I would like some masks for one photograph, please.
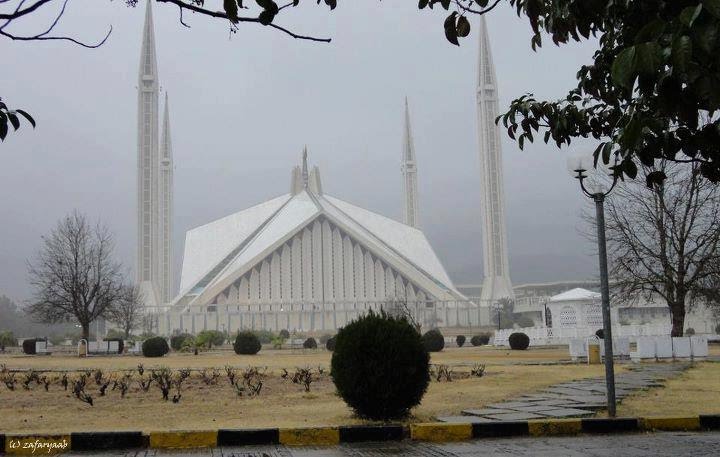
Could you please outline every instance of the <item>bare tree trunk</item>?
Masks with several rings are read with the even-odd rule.
[[[81,323],[82,329],[82,338],[89,342],[90,338],[90,324],[86,322]]]
[[[684,324],[686,311],[685,310],[685,306],[684,299],[678,302],[668,303],[671,313],[672,325],[671,336],[676,337],[683,336]]]

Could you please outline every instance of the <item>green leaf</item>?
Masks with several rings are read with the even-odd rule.
[[[635,46],[636,50],[635,55],[636,61],[635,68],[639,74],[651,75],[659,68],[662,62],[661,60],[660,47],[656,42],[647,42],[646,43],[642,43]]]
[[[33,127],[34,128],[36,127],[36,123],[32,116],[24,110],[18,109],[17,108],[16,112],[26,118],[26,119]]]
[[[229,20],[234,23],[239,23],[238,14],[238,6],[236,0],[224,0],[224,9],[226,13]]]
[[[653,171],[646,176],[646,184],[648,188],[653,189],[654,185],[662,185],[664,181],[667,177],[663,171]]]
[[[9,112],[8,111],[7,116],[14,128],[14,130],[18,130],[20,126],[20,122],[18,117],[17,116],[14,112]]]
[[[704,5],[699,4],[695,7],[687,7],[683,9],[679,16],[680,21],[688,27],[692,27],[694,22],[700,14]]]
[[[720,18],[720,0],[702,0],[702,4],[705,9],[711,14],[717,18]]]
[[[464,16],[460,16],[458,19],[456,28],[458,37],[468,37],[471,28],[469,20]]]
[[[631,89],[634,81],[637,75],[637,70],[635,69],[636,61],[636,50],[634,46],[631,46],[620,52],[615,58],[611,67],[611,76],[614,84],[622,88]]]
[[[660,37],[664,31],[666,24],[666,22],[660,19],[657,19],[653,21],[648,23],[640,29],[640,30],[635,36],[634,43],[641,43],[651,41],[655,41],[660,38]]]
[[[685,70],[692,57],[692,42],[689,36],[684,35],[676,38],[672,44],[672,58],[673,64],[683,71]]]
[[[636,165],[632,159],[628,158],[623,161],[622,168],[626,175],[632,179],[635,179],[637,175],[638,170]]]
[[[272,23],[273,20],[275,16],[276,15],[269,10],[264,10],[259,14],[258,19],[261,24],[266,26]]]
[[[457,33],[456,20],[457,12],[453,12],[445,19],[444,24],[445,35],[448,41],[453,44],[459,46],[458,37]]]

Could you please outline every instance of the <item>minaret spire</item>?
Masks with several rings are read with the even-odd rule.
[[[404,223],[417,228],[419,223],[418,210],[417,175],[417,169],[415,153],[412,135],[408,101],[406,96],[405,101],[405,110],[403,136],[402,160],[401,169],[403,175],[404,197]]]
[[[174,184],[173,167],[173,162],[168,95],[166,90],[165,95],[163,127],[160,145],[160,186],[159,190],[160,196],[159,200],[160,206],[160,277],[159,290],[163,303],[168,302],[172,299],[173,279],[172,271],[173,259],[172,253],[173,225],[173,209],[174,201],[173,188]]]
[[[304,189],[308,187],[308,181],[309,177],[307,161],[307,146],[305,146],[303,150],[302,175],[303,185]]]
[[[138,120],[137,203],[137,257],[136,278],[147,306],[157,305],[161,299],[160,274],[160,243],[159,191],[158,187],[160,162],[158,142],[159,106],[159,84],[157,67],[154,30],[151,1],[147,0],[141,50],[138,83]]]
[[[499,131],[495,122],[498,112],[498,99],[496,77],[491,51],[485,16],[480,16],[479,39],[478,81],[477,96],[479,150],[482,192],[481,199],[483,222],[484,279],[481,294],[481,299],[485,305],[491,305],[503,298],[513,299],[514,295],[510,279],[506,233],[502,157]]]

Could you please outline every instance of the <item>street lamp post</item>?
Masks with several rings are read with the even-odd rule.
[[[574,178],[578,179],[582,192],[595,202],[599,265],[602,306],[603,330],[603,337],[605,352],[605,370],[608,416],[616,417],[616,403],[612,338],[609,292],[604,210],[604,199],[612,190],[617,182],[617,178],[613,176],[612,183],[609,187],[603,186],[604,182],[600,180],[591,180],[586,186],[585,181],[589,176],[588,172],[593,166],[586,162],[586,157],[568,159],[568,167]]]

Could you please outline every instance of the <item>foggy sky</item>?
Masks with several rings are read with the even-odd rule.
[[[479,283],[482,277],[479,169],[475,96],[477,73],[477,17],[471,34],[458,48],[447,43],[442,33],[443,12],[419,12],[416,2],[343,1],[333,13],[309,0],[277,17],[277,22],[300,33],[333,37],[332,44],[302,42],[260,25],[243,25],[231,36],[225,22],[185,13],[190,30],[179,24],[177,7],[153,4],[161,89],[169,93],[175,173],[175,276],[178,283],[185,231],[289,191],[291,167],[299,163],[303,146],[308,145],[310,165],[319,165],[326,193],[401,221],[402,205],[400,166],[404,96],[409,98],[418,169],[420,224],[455,283]],[[129,269],[134,269],[136,235],[137,81],[144,3],[130,9],[121,1],[72,0],[58,31],[86,41],[98,40],[112,24],[113,33],[105,45],[93,51],[61,42],[16,42],[0,39],[0,95],[9,106],[28,110],[39,123],[34,131],[26,124],[0,146],[0,293],[24,300],[30,295],[26,263],[40,247],[41,236],[53,228],[59,218],[76,208],[107,224],[116,235],[117,255]],[[567,153],[592,151],[593,142],[575,142],[569,151],[542,144],[527,145],[523,152],[503,134],[504,175],[511,277],[514,283],[591,278],[597,269],[590,245],[578,232],[583,198],[565,166]],[[589,61],[593,47],[587,43],[556,48],[549,43],[536,54],[529,48],[530,26],[502,4],[487,17],[502,110],[513,98],[529,91],[548,99],[560,98],[575,85],[574,76],[579,66]],[[14,26],[17,33],[43,27],[53,11]]]

